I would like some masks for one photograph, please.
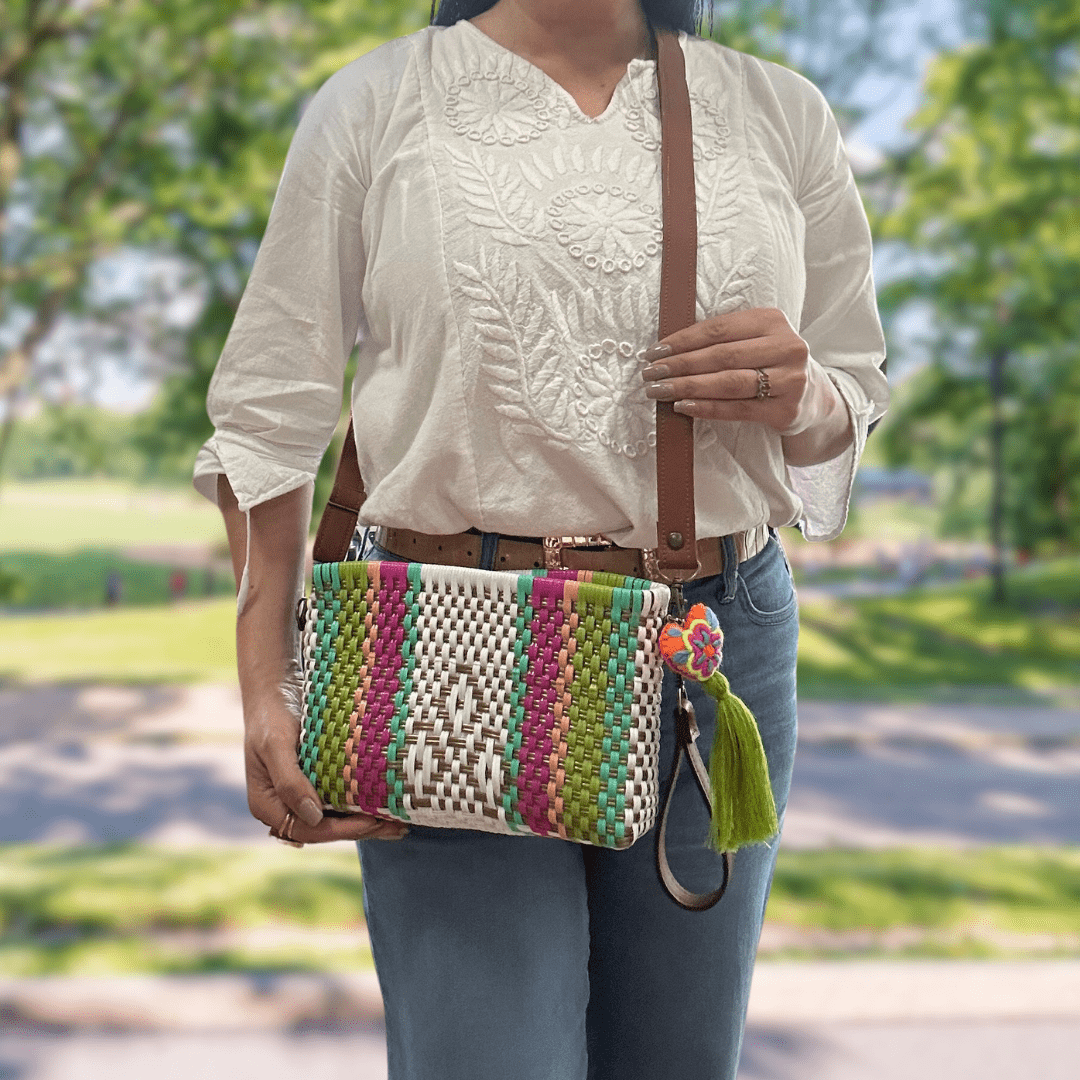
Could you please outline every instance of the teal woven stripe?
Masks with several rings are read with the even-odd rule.
[[[405,752],[406,730],[405,725],[410,711],[410,697],[413,691],[418,629],[419,604],[415,597],[422,591],[421,564],[409,563],[406,572],[409,586],[402,601],[406,610],[403,624],[404,634],[401,646],[402,663],[398,671],[399,687],[394,696],[394,708],[390,725],[391,736],[387,748],[387,771],[388,807],[391,813],[408,821],[408,815],[404,805],[404,780],[399,778],[397,764],[403,760]]]
[[[317,639],[311,683],[307,704],[307,727],[301,753],[305,773],[318,789],[318,768],[319,750],[324,730],[330,685],[334,675],[333,666],[337,658],[336,641],[340,631],[339,619],[340,603],[332,593],[340,587],[337,581],[336,564],[315,564],[313,580],[313,599],[318,615],[315,625]]]
[[[524,720],[524,699],[527,689],[526,678],[533,612],[531,601],[531,576],[522,574],[517,580],[517,599],[518,613],[515,622],[516,633],[514,649],[514,661],[509,699],[509,715],[507,741],[504,750],[504,762],[508,768],[510,780],[508,788],[503,792],[503,805],[507,826],[515,832],[525,822],[518,808],[519,800],[518,778],[520,766],[519,754],[522,742],[521,726]]]
[[[618,605],[622,615],[618,620],[618,639],[612,648],[617,657],[617,671],[611,688],[615,699],[613,715],[618,726],[618,739],[613,726],[611,764],[613,773],[610,783],[615,786],[614,815],[614,837],[617,842],[624,840],[626,830],[625,813],[626,805],[625,788],[629,750],[629,733],[633,723],[632,705],[638,630],[644,597],[640,591],[631,591],[615,588],[612,605]]]
[[[637,648],[630,650],[631,634],[636,639],[642,605],[642,596],[638,590],[615,587],[611,593],[610,611],[611,631],[608,639],[607,674],[604,709],[604,735],[602,743],[603,758],[599,770],[600,786],[597,796],[597,834],[606,846],[615,847],[625,838],[625,792],[626,764],[629,751],[629,733],[632,722],[633,658]]]

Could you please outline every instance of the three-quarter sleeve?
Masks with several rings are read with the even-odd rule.
[[[872,243],[869,225],[834,116],[820,91],[802,80],[802,161],[797,183],[797,201],[804,218],[805,295],[798,331],[808,345],[812,363],[820,366],[836,386],[852,418],[855,437],[852,444],[835,459],[810,466],[787,466],[790,484],[803,503],[802,531],[809,540],[829,540],[844,528],[855,472],[864,447],[869,424],[886,411],[889,389],[881,368],[885,355],[885,343],[878,312],[872,270]]]
[[[363,123],[363,97],[352,92],[345,68],[323,86],[306,108],[292,141],[261,245],[208,391],[207,410],[216,430],[197,455],[194,473],[195,489],[216,503],[217,476],[226,474],[242,511],[312,481],[339,418],[345,366],[356,340],[361,314],[361,293],[364,265],[361,218],[366,188],[356,134]]]

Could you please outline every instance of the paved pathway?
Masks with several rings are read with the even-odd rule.
[[[805,702],[800,708],[800,744],[784,836],[787,847],[892,846],[907,844],[1057,843],[1080,842],[1080,711],[976,706],[891,706]],[[240,743],[242,722],[237,688],[211,685],[186,688],[49,687],[0,690],[0,841],[100,842],[132,838],[155,842],[242,843],[259,840],[265,832],[247,813]]]
[[[1078,842],[1080,838],[1080,711],[803,703],[799,754],[786,825],[787,846]],[[755,982],[741,1080],[1004,1080],[1073,1080],[1080,1055],[1080,964],[761,964]],[[240,844],[269,842],[246,811],[240,743],[241,717],[237,690],[228,686],[123,688],[73,687],[0,688],[0,842],[92,843],[130,838],[153,842]],[[369,982],[346,993],[317,980],[295,983],[290,1000],[279,986],[223,979],[185,984],[200,1008],[177,1004],[184,981],[148,980],[132,1001],[124,980],[106,980],[88,993],[80,981],[0,983],[0,1080],[126,1080],[137,1077],[278,1080],[347,1068],[353,1080],[384,1080],[386,1072],[377,994]],[[159,1021],[145,1021],[156,1001]]]
[[[928,1080],[1072,1080],[1080,1048],[1080,962],[990,964],[939,962],[887,963],[760,963],[756,972],[740,1080],[906,1080],[914,1074]],[[385,1080],[386,1070],[377,985],[372,974],[335,977],[250,978],[239,976],[163,979],[0,980],[0,1009],[6,1021],[0,1040],[0,1077],[10,1080],[135,1080],[152,1071],[157,1080],[195,1076],[236,1080],[289,1080],[296,1075],[340,1071],[344,1061],[353,1080]]]
[[[1080,1050],[1080,1025],[1040,1021],[1028,1022],[946,1022],[887,1024],[830,1024],[813,1027],[748,1025],[739,1080],[949,1080],[1075,1080]],[[379,1034],[312,1035],[302,1034],[181,1035],[124,1037],[88,1035],[45,1041],[34,1037],[0,1035],[0,1079],[5,1080],[146,1080],[282,1080],[331,1075],[357,1080],[386,1080],[385,1052]]]

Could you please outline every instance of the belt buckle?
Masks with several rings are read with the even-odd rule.
[[[543,540],[544,558],[544,566],[546,570],[561,569],[568,569],[563,563],[563,549],[567,547],[580,547],[608,549],[616,546],[613,541],[603,536],[545,536]]]

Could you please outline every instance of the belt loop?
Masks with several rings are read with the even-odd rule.
[[[482,538],[481,555],[479,568],[485,570],[492,570],[495,565],[498,544],[500,533],[485,533],[480,534]]]
[[[720,539],[723,553],[723,565],[722,574],[723,588],[720,602],[725,604],[735,600],[738,562],[738,558],[735,541],[733,535],[726,535]]]

